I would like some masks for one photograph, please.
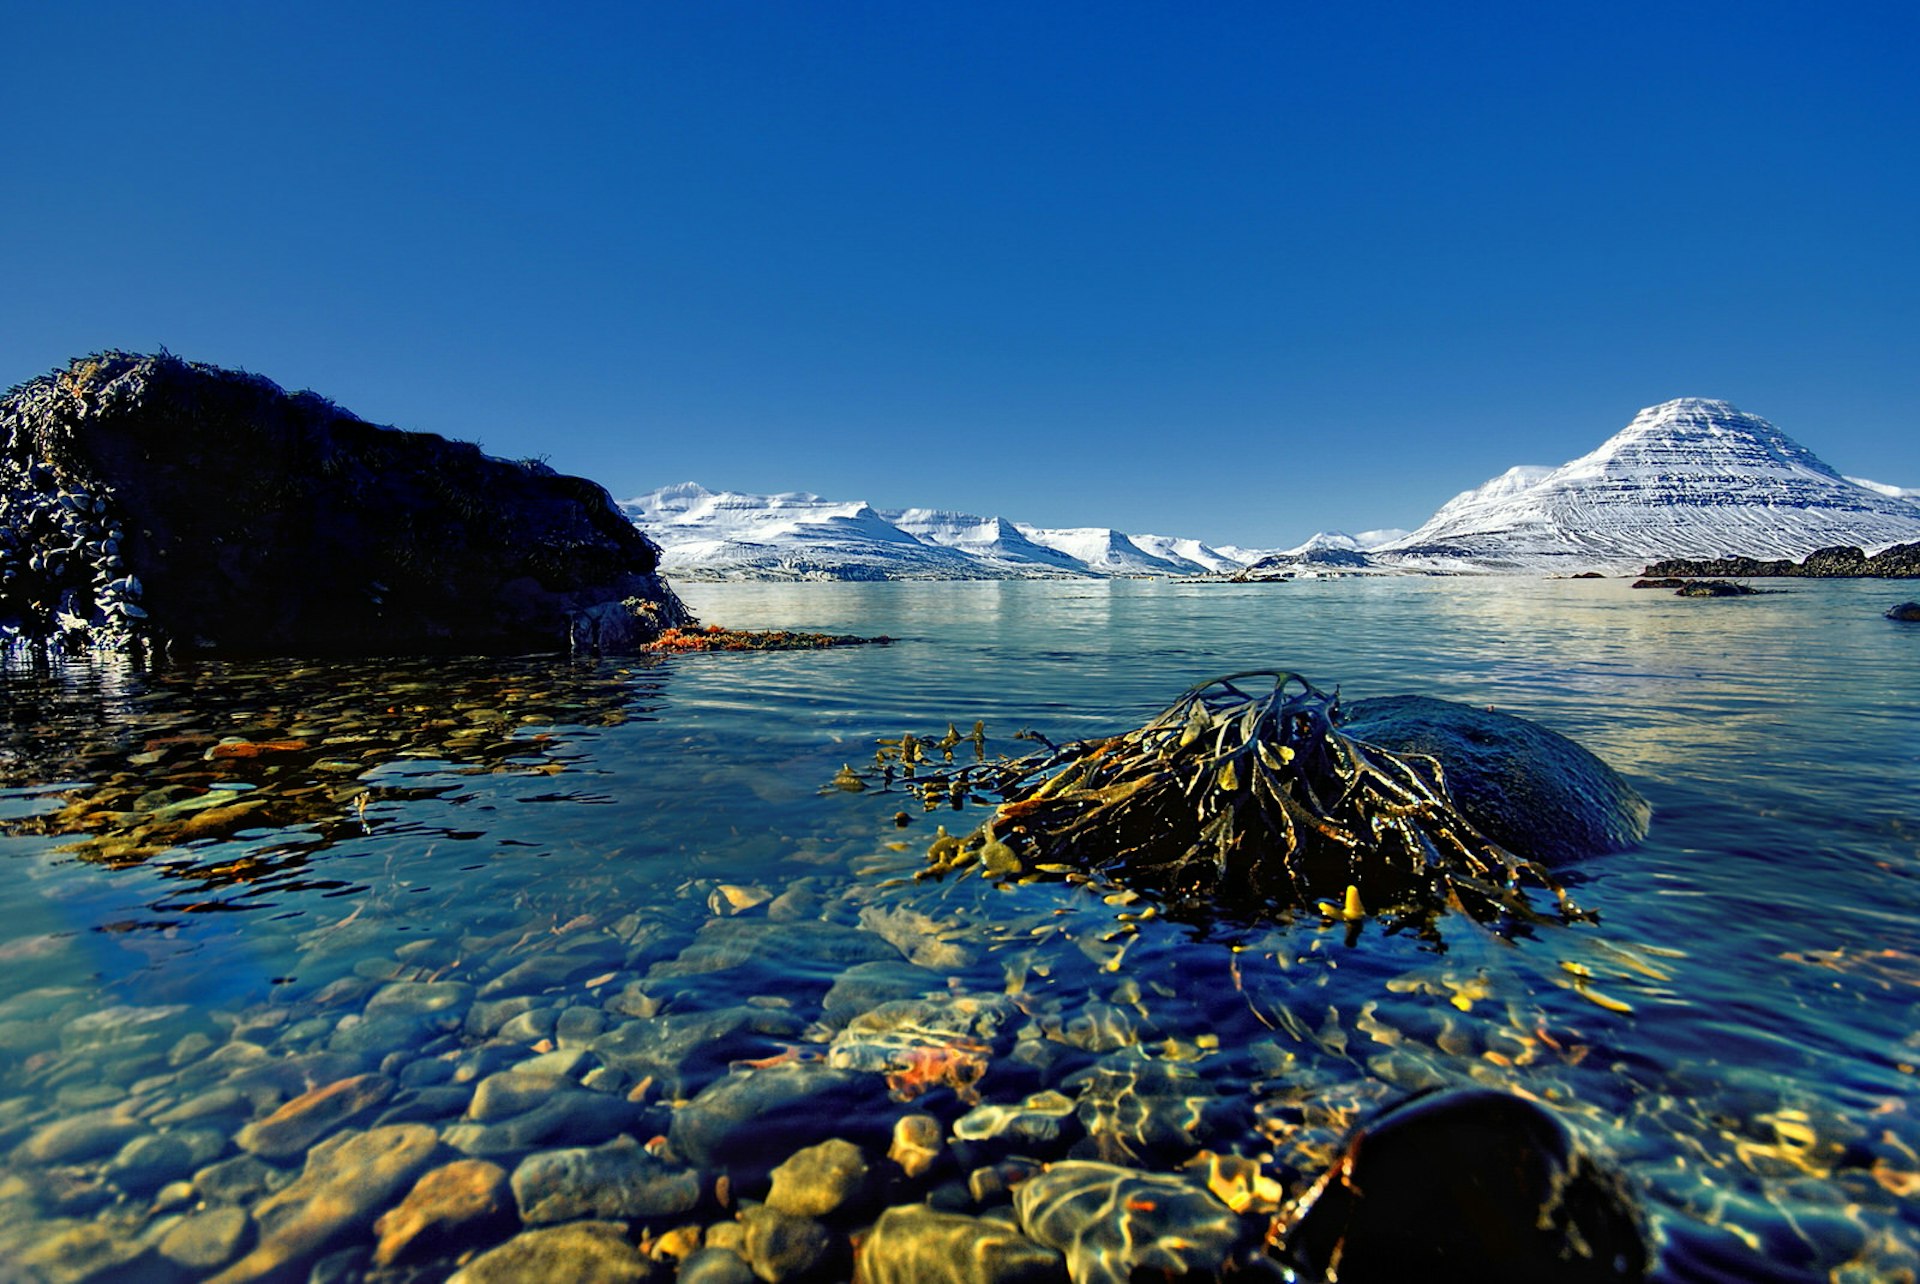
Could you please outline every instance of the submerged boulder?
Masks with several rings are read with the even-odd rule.
[[[1547,1280],[1578,1284],[1642,1280],[1650,1257],[1640,1215],[1621,1178],[1580,1147],[1557,1117],[1537,1104],[1503,1092],[1475,1089],[1417,1096],[1387,1109],[1351,1135],[1333,1166],[1300,1200],[1286,1234],[1284,1255],[1315,1278],[1336,1278],[1344,1284],[1444,1279],[1516,1284]]]
[[[1577,743],[1524,718],[1425,696],[1407,695],[1361,700],[1343,707],[1342,733],[1394,753],[1427,755],[1440,762],[1452,800],[1481,833],[1518,855],[1548,864],[1631,848],[1645,838],[1651,814],[1649,803],[1609,766]]]
[[[691,618],[658,573],[659,549],[632,526],[602,487],[533,462],[487,457],[476,445],[367,423],[312,392],[288,393],[265,378],[174,358],[112,352],[86,358],[12,390],[0,402],[0,636],[56,646],[315,654],[625,649]]]

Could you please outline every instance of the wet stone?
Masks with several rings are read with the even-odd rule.
[[[449,1060],[436,1058],[411,1060],[399,1070],[396,1077],[400,1087],[414,1089],[437,1086],[448,1083],[453,1078],[454,1066]]]
[[[528,994],[501,999],[476,1001],[468,1010],[464,1029],[469,1036],[482,1039],[493,1037],[509,1021],[533,1009],[539,1001]]]
[[[242,1205],[250,1204],[259,1197],[286,1184],[293,1176],[250,1155],[242,1155],[220,1163],[213,1164],[195,1173],[192,1179],[194,1188],[202,1198],[212,1203]]]
[[[613,937],[590,938],[589,943],[565,951],[553,950],[540,953],[513,966],[481,987],[480,994],[483,998],[519,994],[536,994],[582,981],[622,965],[626,957],[626,947]]]
[[[976,1107],[954,1122],[953,1134],[956,1139],[969,1142],[1000,1141],[1005,1147],[1040,1152],[1062,1148],[1079,1137],[1080,1129],[1075,1117],[1076,1103],[1059,1092],[1048,1090],[1031,1095],[1017,1104],[989,1103]]]
[[[453,1019],[392,1012],[369,1016],[350,1015],[341,1019],[326,1043],[332,1052],[356,1055],[371,1061],[398,1051],[420,1050],[442,1030],[445,1021]]]
[[[860,1252],[859,1277],[868,1284],[1064,1284],[1069,1279],[1064,1258],[1058,1250],[1037,1243],[1000,1221],[940,1211],[922,1204],[887,1209],[874,1225]]]
[[[896,1121],[888,1156],[911,1179],[919,1178],[937,1164],[945,1152],[945,1137],[940,1121],[929,1114],[917,1113],[903,1116]]]
[[[136,1279],[137,1263],[146,1253],[145,1247],[117,1228],[96,1221],[64,1227],[30,1245],[16,1260],[27,1269],[25,1279],[42,1284],[103,1284]],[[140,1272],[152,1279],[152,1272]]]
[[[245,1257],[217,1277],[218,1284],[241,1284],[288,1273],[302,1263],[312,1260],[347,1237],[366,1234],[377,1214],[424,1169],[439,1142],[432,1128],[411,1124],[338,1134],[314,1147],[299,1178],[255,1207],[255,1220],[262,1228],[262,1241]]]
[[[588,1218],[657,1221],[685,1214],[699,1204],[702,1184],[696,1171],[671,1165],[642,1149],[631,1137],[621,1137],[603,1146],[549,1151],[526,1157],[513,1172],[512,1187],[523,1221],[531,1225]]]
[[[798,1151],[772,1171],[772,1185],[765,1202],[768,1207],[789,1215],[818,1218],[862,1211],[876,1193],[877,1183],[863,1152],[850,1142],[835,1138]]]
[[[552,1037],[558,1017],[558,1010],[550,1005],[529,1008],[506,1019],[497,1029],[497,1037],[508,1042],[531,1045]]]
[[[801,1039],[807,1024],[793,1013],[744,1005],[712,1011],[668,1014],[648,1020],[631,1020],[596,1038],[590,1049],[604,1062],[619,1069],[635,1080],[651,1076],[675,1093],[692,1093],[725,1072],[731,1062],[763,1059],[780,1053],[783,1045]]]
[[[872,935],[822,923],[774,923],[758,918],[723,918],[708,921],[673,961],[656,964],[648,974],[650,981],[734,971],[742,973],[735,986],[737,991],[767,990],[798,995],[807,990],[823,993],[830,983],[810,980],[814,971],[841,970],[861,962],[898,957],[890,947]],[[819,969],[797,967],[805,963],[824,965]]]
[[[1337,1261],[1341,1280],[1356,1284],[1465,1272],[1484,1280],[1554,1279],[1589,1284],[1642,1279],[1649,1261],[1641,1218],[1621,1178],[1580,1148],[1556,1115],[1529,1100],[1490,1090],[1464,1090],[1418,1097],[1388,1108],[1351,1135],[1336,1166],[1304,1197],[1285,1246],[1291,1262],[1320,1273]]]
[[[836,1136],[876,1149],[888,1141],[892,1120],[886,1106],[884,1081],[878,1076],[834,1069],[816,1062],[788,1064],[738,1071],[715,1082],[674,1113],[669,1136],[676,1153],[701,1167],[726,1169],[734,1174],[737,1189],[754,1184],[778,1157]]]
[[[139,1121],[112,1112],[96,1112],[71,1116],[47,1124],[34,1131],[14,1152],[15,1161],[32,1164],[73,1163],[113,1153],[145,1130]]]
[[[149,1194],[172,1181],[187,1175],[207,1160],[211,1155],[198,1155],[189,1143],[176,1137],[148,1134],[128,1142],[107,1166],[107,1175],[117,1185],[132,1194]]]
[[[243,1209],[223,1207],[189,1215],[168,1230],[156,1246],[159,1255],[183,1270],[201,1273],[213,1272],[231,1261],[246,1248],[252,1229],[251,1219]]]
[[[234,1138],[242,1149],[269,1159],[286,1159],[308,1150],[319,1138],[371,1112],[393,1094],[394,1081],[379,1074],[363,1074],[314,1089],[280,1106],[271,1116],[244,1126]]]
[[[1135,1274],[1214,1278],[1258,1235],[1208,1192],[1180,1178],[1099,1163],[1074,1161],[1057,1164],[1017,1186],[1013,1199],[1021,1228],[1033,1239],[1062,1252],[1074,1284],[1126,1284]]]
[[[373,1227],[378,1240],[374,1260],[377,1265],[388,1266],[417,1244],[429,1246],[453,1241],[464,1233],[485,1229],[511,1215],[514,1206],[506,1171],[494,1163],[475,1160],[457,1160],[423,1175],[400,1204],[381,1215]]]
[[[396,1015],[418,1017],[431,1017],[451,1014],[463,1018],[473,998],[473,987],[463,982],[444,981],[440,982],[393,982],[381,988],[365,1005],[366,1016]]]
[[[585,1221],[523,1232],[506,1243],[479,1256],[448,1279],[447,1284],[529,1284],[533,1281],[566,1281],[570,1284],[644,1284],[648,1281],[669,1278],[670,1272],[647,1259],[626,1237],[625,1227],[617,1223]]]
[[[752,1268],[740,1254],[728,1248],[708,1246],[693,1252],[681,1264],[675,1277],[677,1284],[757,1284],[758,1278]]]
[[[847,1243],[812,1218],[790,1216],[766,1206],[747,1208],[740,1217],[745,1229],[746,1256],[756,1275],[768,1284],[839,1277]]]
[[[944,988],[944,977],[940,974],[894,958],[857,964],[840,974],[822,1000],[823,1015],[831,1022],[838,1024],[890,1001],[914,999]]]
[[[578,1091],[573,1084],[557,1075],[530,1073],[516,1069],[496,1073],[480,1081],[473,1092],[466,1117],[478,1122],[492,1122],[522,1114],[553,1099],[557,1094]]]
[[[461,1118],[468,1109],[472,1095],[471,1089],[457,1085],[444,1085],[401,1092],[375,1118],[375,1124],[380,1126],[409,1122],[437,1122]]]
[[[543,1147],[596,1145],[640,1126],[641,1109],[629,1103],[570,1085],[570,1089],[521,1114],[492,1123],[460,1123],[445,1129],[445,1142],[466,1155],[487,1157],[503,1157]]]
[[[585,1047],[605,1029],[607,1022],[606,1014],[598,1008],[575,1006],[566,1009],[560,1013],[554,1028],[554,1036],[562,1049]]]

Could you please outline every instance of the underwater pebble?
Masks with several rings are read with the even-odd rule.
[[[1242,1221],[1205,1190],[1178,1177],[1086,1161],[1061,1162],[1019,1184],[1013,1196],[1020,1227],[1029,1237],[1063,1253],[1075,1284],[1126,1284],[1139,1273],[1210,1278],[1221,1273],[1239,1252],[1259,1238],[1256,1228]]]
[[[217,1278],[219,1284],[237,1284],[270,1278],[315,1257],[347,1235],[365,1234],[382,1209],[425,1168],[440,1141],[432,1128],[417,1124],[404,1124],[334,1135],[311,1150],[300,1177],[253,1208],[255,1220],[262,1229],[261,1242],[249,1253]]]
[[[1064,1284],[1069,1279],[1064,1256],[1057,1250],[1038,1243],[1000,1221],[937,1210],[923,1204],[891,1208],[882,1213],[861,1247],[858,1276],[868,1284]]]
[[[861,1148],[841,1139],[833,1138],[797,1152],[773,1169],[765,1206],[793,1216],[820,1218],[839,1213],[860,1211],[877,1192],[877,1183]]]
[[[916,1113],[902,1116],[895,1124],[888,1156],[910,1179],[922,1176],[936,1164],[945,1152],[944,1132],[939,1121],[931,1115]]]
[[[141,1122],[117,1114],[102,1112],[76,1115],[56,1120],[37,1129],[12,1152],[15,1161],[33,1164],[70,1163],[97,1157],[116,1151],[145,1130]]]
[[[380,1266],[390,1265],[418,1242],[427,1244],[445,1242],[473,1229],[481,1229],[512,1214],[513,1204],[507,1172],[497,1164],[479,1160],[457,1160],[422,1175],[399,1205],[383,1213],[372,1227],[378,1240],[373,1261]]]
[[[784,1284],[788,1281],[815,1278],[833,1273],[847,1255],[847,1244],[814,1219],[787,1215],[765,1205],[744,1210],[740,1219],[746,1230],[745,1239],[746,1255],[756,1275],[768,1284]]]
[[[642,1149],[631,1137],[620,1137],[602,1147],[561,1149],[528,1156],[515,1169],[510,1181],[523,1221],[531,1225],[589,1218],[653,1221],[675,1217],[694,1209],[701,1197],[700,1175],[691,1169],[675,1167]]]
[[[376,1074],[364,1074],[316,1088],[284,1104],[268,1117],[244,1126],[234,1139],[242,1149],[269,1159],[286,1159],[307,1150],[321,1137],[380,1105],[392,1095],[395,1085],[392,1079]]]
[[[246,1248],[252,1232],[252,1223],[246,1211],[227,1206],[193,1214],[184,1218],[162,1237],[157,1246],[158,1254],[184,1271],[210,1272],[226,1264]]]
[[[529,1284],[534,1281],[565,1281],[569,1284],[642,1284],[662,1277],[660,1269],[627,1240],[625,1226],[616,1222],[585,1221],[525,1231],[498,1247],[480,1255],[446,1280],[448,1284]]]

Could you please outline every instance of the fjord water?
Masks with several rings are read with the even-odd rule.
[[[396,1036],[351,996],[393,978],[490,986],[508,966],[642,918],[681,947],[722,918],[764,922],[771,958],[744,931],[724,964],[613,951],[590,978],[555,970],[583,1006],[637,983],[669,1014],[759,1004],[793,1021],[743,1056],[836,1040],[848,1017],[822,1008],[853,955],[796,953],[776,929],[799,920],[889,942],[941,993],[1012,994],[1032,1044],[1060,1051],[979,1080],[988,1103],[1058,1087],[1103,1155],[1152,1168],[1204,1148],[1256,1156],[1283,1185],[1304,1185],[1355,1118],[1420,1087],[1481,1082],[1540,1098],[1626,1171],[1663,1236],[1706,1226],[1809,1278],[1907,1278],[1920,1264],[1920,1122],[1914,1108],[1920,1033],[1920,629],[1881,618],[1900,587],[1870,582],[1790,582],[1763,596],[1700,601],[1603,580],[1351,579],[1240,586],[1146,581],[682,585],[696,613],[725,625],[891,635],[893,645],[803,653],[690,655],[649,664],[536,660],[335,664],[186,663],[149,675],[84,666],[0,674],[6,716],[0,764],[0,1146],[30,1178],[61,1118],[119,1111],[130,1138],[224,1073],[251,1071],[262,1057],[339,1050],[409,1085],[413,1057],[457,1064],[476,1036],[426,1023]],[[992,751],[1020,752],[1022,727],[1060,740],[1137,725],[1193,683],[1236,670],[1288,668],[1351,699],[1413,691],[1524,715],[1576,739],[1623,773],[1655,806],[1648,842],[1567,871],[1576,899],[1600,920],[1501,940],[1464,921],[1443,921],[1438,940],[1321,924],[1144,918],[1112,888],[912,881],[937,822],[964,833],[980,816],[926,815],[901,792],[823,790],[841,764],[871,764],[876,738],[986,723]],[[18,1253],[92,1218],[148,1234],[165,1173],[116,1184],[112,1148],[61,1156],[105,1192],[97,1203],[48,1195],[41,1176],[0,1189],[0,1243]],[[407,1117],[455,1128],[467,1103],[445,1090]],[[685,1096],[726,1072],[732,1051],[681,1076]],[[238,1153],[216,1137],[196,1164]],[[229,739],[278,749],[221,753]]]

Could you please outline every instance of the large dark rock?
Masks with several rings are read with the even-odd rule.
[[[1897,621],[1908,622],[1920,622],[1920,603],[1912,602],[1905,602],[1888,609],[1885,613],[1886,618]]]
[[[179,360],[114,352],[90,357],[14,389],[0,403],[0,632],[54,644],[308,654],[523,651],[635,645],[690,618],[658,573],[658,549],[632,526],[602,487],[531,462],[493,459],[471,444],[369,424],[310,391],[290,394],[262,377]]]
[[[1920,576],[1920,542],[1894,545],[1870,556],[1856,546],[1835,546],[1814,550],[1798,563],[1788,560],[1763,560],[1742,556],[1709,559],[1668,559],[1649,564],[1643,573],[1650,577],[1704,577],[1912,578]]]
[[[1345,707],[1339,729],[1348,736],[1399,754],[1426,754],[1440,761],[1453,801],[1482,833],[1517,855],[1549,864],[1629,848],[1644,839],[1652,811],[1648,803],[1610,767],[1578,744],[1527,719],[1450,701],[1410,695],[1361,700]]]
[[[1620,1178],[1579,1148],[1563,1124],[1543,1107],[1506,1093],[1475,1089],[1416,1097],[1388,1109],[1352,1134],[1334,1165],[1303,1198],[1284,1240],[1286,1257],[1316,1278],[1336,1278],[1343,1284],[1380,1284],[1412,1280],[1471,1280],[1483,1284],[1531,1284],[1536,1281],[1593,1284],[1644,1279],[1650,1257],[1640,1217]]]

